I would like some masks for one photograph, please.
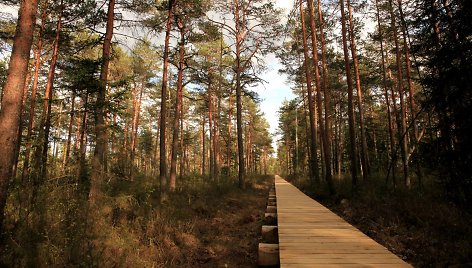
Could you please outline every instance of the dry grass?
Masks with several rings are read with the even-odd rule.
[[[319,201],[353,225],[396,254],[416,267],[472,267],[472,216],[466,209],[460,208],[438,196],[433,189],[420,191],[414,190],[409,191],[403,190],[391,191],[383,182],[374,180],[367,184],[361,185],[355,192],[351,191],[350,180],[337,181],[338,194],[333,197],[329,197],[324,187],[310,187],[307,183],[301,182],[297,183],[306,193]]]
[[[153,178],[142,178],[133,182],[116,179],[111,181],[104,190],[105,195],[101,200],[99,209],[87,212],[80,209],[80,203],[70,201],[73,195],[62,196],[49,196],[46,202],[55,204],[43,212],[48,215],[41,238],[28,238],[23,226],[11,231],[6,235],[11,239],[1,253],[0,264],[7,266],[26,266],[33,263],[36,267],[80,267],[84,266],[117,267],[256,267],[257,259],[257,247],[268,190],[269,177],[253,179],[246,190],[239,190],[235,181],[225,180],[217,183],[199,178],[188,179],[180,181],[178,190],[170,195],[167,203],[159,204],[158,188]],[[39,249],[33,258],[28,246],[33,242]]]

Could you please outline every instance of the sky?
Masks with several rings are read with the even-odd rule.
[[[290,100],[296,97],[292,92],[291,86],[286,76],[278,73],[279,69],[283,68],[283,66],[275,55],[271,54],[266,57],[265,60],[268,65],[268,71],[261,76],[267,83],[258,86],[252,89],[257,92],[262,100],[261,105],[261,109],[270,125],[270,132],[275,135],[278,127],[278,115],[277,113],[284,100]],[[293,1],[289,0],[276,0],[276,5],[284,10],[283,15],[287,17],[293,5]],[[276,145],[276,137],[275,136],[273,142],[274,150]],[[286,18],[284,18],[280,21],[285,22]]]

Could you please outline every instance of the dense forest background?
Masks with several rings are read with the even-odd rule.
[[[128,266],[197,266],[206,264],[220,252],[207,235],[209,226],[216,227],[221,239],[226,234],[222,218],[238,213],[250,213],[233,220],[252,234],[260,223],[257,213],[269,177],[259,176],[275,173],[288,176],[299,186],[349,218],[382,218],[380,231],[385,232],[384,223],[408,226],[402,231],[425,234],[397,239],[399,253],[420,266],[470,263],[470,214],[472,187],[471,92],[472,2],[464,0],[355,0],[295,1],[287,19],[271,0],[175,0],[165,1],[143,0],[60,0],[0,1],[3,7],[18,9],[18,17],[3,12],[0,23],[0,48],[3,56],[0,62],[1,103],[0,110],[0,225],[2,252],[0,263],[10,266]],[[279,111],[279,131],[274,149],[268,123],[260,109],[260,98],[250,89],[265,81],[260,77],[267,68],[265,56],[274,52],[284,66],[280,71],[289,77],[296,99],[285,101]],[[451,257],[426,258],[437,251],[418,253],[432,237],[439,240],[428,245],[435,250],[443,243],[458,250]],[[247,243],[237,261],[252,261],[253,242]],[[380,208],[378,212],[366,210],[365,203]],[[238,234],[229,232],[227,236],[245,242]],[[418,248],[410,246],[415,238],[420,243]],[[205,254],[195,254],[204,246]]]

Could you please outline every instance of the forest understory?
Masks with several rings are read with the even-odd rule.
[[[6,234],[0,260],[0,267],[23,267],[33,264],[37,267],[257,267],[257,249],[271,176],[258,176],[250,179],[246,190],[239,189],[235,180],[223,179],[218,183],[202,178],[183,179],[180,186],[175,193],[170,193],[166,202],[159,204],[159,197],[151,179],[142,179],[138,182],[116,181],[112,182],[103,206],[106,217],[105,221],[97,221],[87,228],[79,223],[83,213],[72,212],[73,203],[67,196],[57,197],[56,193],[52,193],[60,205],[50,207],[43,214],[47,215],[46,225],[42,227],[41,235],[27,237],[26,226],[14,228],[13,222],[7,222],[7,228],[12,231]],[[33,254],[32,245],[36,245],[36,254]]]
[[[309,181],[301,178],[295,178],[290,181],[308,195],[318,201],[370,237],[415,267],[472,267],[472,218],[470,212],[466,208],[457,206],[434,193],[435,189],[425,189],[413,192],[400,189],[394,191],[383,183],[379,175],[368,182],[364,182],[353,192],[350,179],[335,179],[337,194],[333,196],[329,194],[326,186],[310,185]]]

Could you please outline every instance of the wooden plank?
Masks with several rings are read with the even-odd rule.
[[[304,194],[295,187],[276,175],[275,182],[277,201],[277,210],[279,245],[280,267],[376,267],[412,267],[387,250],[387,249],[365,235],[328,209]]]
[[[291,263],[287,263],[282,266],[285,268],[398,268],[403,268],[412,267],[406,263],[393,265],[391,264],[309,264]]]

